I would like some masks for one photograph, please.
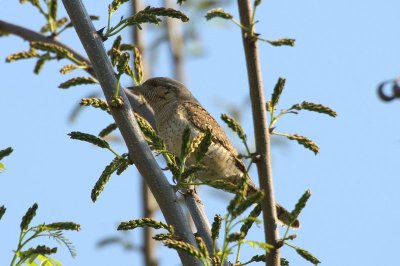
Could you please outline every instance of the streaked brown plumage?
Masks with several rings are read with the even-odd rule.
[[[164,141],[168,150],[176,155],[180,154],[182,135],[186,127],[190,127],[191,137],[195,137],[200,133],[204,133],[208,129],[212,129],[212,142],[202,162],[206,167],[207,170],[195,173],[196,178],[204,181],[222,179],[236,184],[244,176],[246,169],[242,160],[238,157],[238,153],[219,124],[200,104],[184,85],[174,80],[167,78],[160,77],[149,79],[140,86],[131,87],[131,89],[141,94],[154,111],[154,115],[157,131],[160,136]],[[277,214],[279,219],[284,223],[288,224],[288,212],[281,206],[277,204]],[[248,178],[249,193],[253,193],[258,190],[252,180]],[[188,158],[188,164],[194,163],[194,156]],[[299,227],[297,220],[291,227]]]

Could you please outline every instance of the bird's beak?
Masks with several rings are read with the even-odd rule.
[[[128,87],[127,89],[134,93],[134,94],[138,95],[141,94],[142,96],[145,91],[145,88],[141,85],[139,85],[137,86]]]

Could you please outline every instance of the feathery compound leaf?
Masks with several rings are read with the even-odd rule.
[[[336,117],[337,115],[337,113],[335,111],[328,107],[320,104],[311,103],[311,102],[304,101],[300,104],[296,104],[294,105],[289,109],[300,110],[306,110],[321,113],[326,114],[332,117]]]
[[[113,13],[118,10],[119,7],[123,4],[129,1],[130,0],[113,0],[111,4],[109,5],[108,10],[109,8],[109,13]]]
[[[36,203],[34,203],[27,211],[25,215],[23,217],[20,225],[21,231],[28,229],[28,227],[32,220],[36,214],[36,210],[38,209],[38,204]]]
[[[32,41],[30,44],[31,47],[40,50],[55,53],[58,57],[65,58],[72,58],[73,56],[71,52],[64,48],[55,44],[51,43],[40,42]]]
[[[107,102],[104,100],[97,98],[82,98],[80,104],[82,106],[91,106],[97,108],[99,108],[104,111],[110,112],[110,109]]]
[[[101,175],[93,188],[91,194],[91,198],[93,202],[96,202],[99,196],[104,189],[105,186],[110,179],[112,174],[116,171],[123,165],[125,164],[126,159],[120,156],[118,156],[108,165],[106,167],[103,171]]]
[[[203,171],[207,169],[208,168],[202,165],[192,165],[188,167],[187,167],[184,172],[180,175],[180,179],[183,180],[196,173],[200,171]]]
[[[1,220],[6,211],[6,209],[3,204],[1,207],[0,205],[0,220]]]
[[[108,54],[110,57],[112,65],[115,66],[117,64],[120,52],[120,47],[122,39],[121,35],[119,35],[114,41],[112,47],[108,52]]]
[[[281,260],[281,266],[290,266],[289,263],[289,261],[284,258],[281,258],[280,262]]]
[[[215,188],[224,190],[228,192],[235,193],[239,190],[238,189],[236,185],[225,180],[211,180],[213,181],[207,180],[209,181],[203,181],[203,183],[207,185]]]
[[[203,257],[208,258],[209,256],[208,250],[206,245],[204,241],[201,237],[196,237],[195,239],[198,247],[200,251],[203,255]]]
[[[283,90],[285,85],[286,79],[279,77],[279,78],[274,88],[273,92],[271,96],[271,100],[270,102],[273,109],[276,107],[279,101],[280,96]]]
[[[155,131],[147,120],[138,114],[134,112],[135,117],[144,136],[147,142],[151,147],[153,149],[157,151],[164,150],[165,150],[165,145],[162,139],[157,135]]]
[[[22,261],[25,260],[33,255],[39,254],[44,255],[49,255],[53,254],[57,252],[57,247],[51,248],[44,245],[39,245],[35,248],[29,248],[29,249],[25,251],[21,251],[19,256],[20,256]]]
[[[271,246],[273,245],[264,242],[256,241],[246,241],[246,243],[250,245],[254,248],[258,248],[257,247],[261,248],[266,251],[268,252],[275,247]]]
[[[243,224],[240,229],[240,231],[244,233],[244,236],[246,236],[249,230],[256,220],[256,219],[261,213],[262,209],[261,204],[257,204],[253,210],[250,213],[248,217]]]
[[[76,223],[72,222],[53,222],[55,223],[45,224],[43,227],[44,230],[48,231],[63,230],[67,230],[80,231],[80,225]]]
[[[55,20],[55,24],[57,28],[61,27],[67,23],[69,21],[67,17],[64,17],[60,19],[56,21]],[[48,22],[47,24],[46,24],[41,28],[40,32],[42,33],[46,33],[50,31],[50,26]]]
[[[138,13],[142,12],[146,14],[152,14],[150,15],[169,17],[179,19],[183,22],[185,22],[189,21],[189,17],[188,17],[183,13],[180,11],[175,10],[171,8],[158,7],[158,8],[148,6],[143,10]]]
[[[196,162],[200,162],[204,157],[205,156],[212,141],[212,133],[211,129],[208,128],[205,133],[201,140],[200,144],[198,146],[196,156]]]
[[[289,46],[293,47],[295,44],[295,39],[281,38],[283,39],[273,40],[266,40],[266,42],[267,42],[273,46]]]
[[[54,20],[55,22],[57,18],[57,11],[58,5],[57,0],[49,0],[48,3],[48,9],[50,18]]]
[[[43,68],[45,63],[50,59],[49,56],[43,55],[45,56],[42,56],[38,59],[36,63],[33,71],[35,74],[39,74],[40,72]]]
[[[111,123],[111,124],[107,126],[107,127],[102,130],[101,131],[98,135],[99,137],[103,138],[110,134],[113,131],[118,128],[117,124],[115,123]]]
[[[29,51],[25,51],[19,52],[12,54],[7,57],[6,58],[6,62],[11,62],[23,59],[26,59],[38,57],[36,50],[31,48]]]
[[[265,262],[266,260],[266,255],[264,254],[262,255],[256,255],[251,258],[249,262],[248,260],[248,263],[255,262]]]
[[[310,253],[307,251],[303,249],[298,247],[294,247],[297,253],[302,257],[308,261],[315,265],[319,265],[317,264],[321,263],[319,260]]]
[[[315,156],[319,151],[319,147],[311,140],[304,136],[296,134],[283,134],[275,132],[272,134],[284,136],[291,140],[295,140],[296,141],[301,145],[310,150],[314,152]]]
[[[199,251],[192,245],[183,241],[173,240],[166,240],[162,243],[166,246],[170,248],[172,248],[176,250],[180,250],[185,252],[192,256],[196,257],[194,258],[202,259],[204,258],[202,253]]]
[[[72,140],[73,139],[88,142],[97,146],[101,148],[105,148],[109,149],[110,147],[109,143],[108,142],[93,135],[85,133],[75,131],[68,134]]]
[[[260,203],[260,202],[264,196],[264,193],[261,191],[257,191],[257,192],[252,194],[249,196],[243,201],[238,204],[236,208],[233,209],[232,214],[233,217],[236,217],[240,215],[246,210],[253,204],[257,204]]]
[[[189,153],[190,149],[190,134],[191,136],[190,128],[187,126],[184,131],[182,137],[181,153],[180,156],[181,160],[187,157]]]
[[[0,150],[0,160],[1,160],[5,157],[9,156],[13,151],[13,148],[11,147],[9,147],[3,150]]]
[[[133,47],[134,53],[134,69],[136,74],[134,80],[135,78],[135,83],[139,85],[140,84],[141,84],[143,77],[143,67],[142,56],[140,50],[135,46]]]
[[[187,22],[189,19],[185,14],[179,11],[169,8],[159,7],[161,8],[156,8],[148,6],[143,10],[140,11],[133,16],[127,19],[126,18],[126,23],[123,27],[131,25],[138,25],[143,23],[147,23],[158,24],[162,21],[158,16],[164,16],[179,19],[184,22]]]
[[[168,233],[169,234],[157,234],[151,238],[155,239],[153,240],[161,241],[169,239],[171,240],[174,239],[174,236]]]
[[[125,222],[121,222],[117,229],[118,230],[132,230],[138,227],[143,227],[145,226],[150,227],[154,229],[161,229],[161,228],[166,230],[173,235],[175,231],[173,226],[167,224],[160,221],[155,220],[151,218],[143,218],[141,219],[132,220]]]
[[[84,67],[73,64],[69,64],[64,66],[58,71],[62,74],[66,74],[71,72],[76,69],[79,69],[86,68],[88,67]]]
[[[232,15],[221,8],[216,8],[209,10],[205,16],[207,20],[214,19],[212,18],[218,17],[224,19],[232,19],[233,17]]]
[[[73,244],[68,238],[64,236],[62,231],[58,230],[59,231],[51,232],[49,236],[49,237],[53,237],[56,241],[65,245],[70,253],[72,257],[76,257],[77,254],[76,249]]]
[[[278,204],[276,204],[276,208],[277,216],[280,222],[289,227],[294,228],[296,229],[300,227],[300,223],[299,220],[298,220],[292,216],[291,212],[290,212],[280,205]]]
[[[120,166],[115,174],[120,175],[132,164],[128,157],[128,154],[126,153],[121,156],[121,158],[122,156],[125,160],[121,162]]]
[[[222,113],[221,118],[228,126],[230,128],[235,132],[236,132],[240,139],[241,139],[244,141],[246,141],[247,137],[243,129],[239,123],[233,118],[227,115],[227,114],[223,114]]]
[[[211,233],[211,237],[214,241],[219,238],[220,228],[221,230],[222,219],[221,215],[217,214],[214,216],[214,220],[212,224]]]
[[[124,73],[126,68],[130,66],[128,65],[130,57],[130,56],[128,52],[123,52],[119,57],[119,59],[117,65],[117,70],[119,74],[120,74]]]
[[[20,4],[23,4],[27,2],[31,3],[32,5],[36,7],[40,7],[40,5],[39,0],[19,0]]]
[[[62,83],[58,86],[59,88],[66,89],[73,86],[91,84],[97,84],[98,82],[97,80],[91,77],[77,77],[68,80]]]
[[[307,202],[311,195],[311,191],[310,190],[306,190],[305,192],[298,201],[294,209],[291,213],[292,219],[295,220],[299,215],[306,205]]]
[[[245,236],[242,232],[238,231],[240,232],[235,232],[228,235],[226,241],[229,242],[235,242],[243,240]]]

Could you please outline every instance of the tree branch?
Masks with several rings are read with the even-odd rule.
[[[149,266],[157,266],[158,264],[156,253],[156,249],[155,240],[152,238],[154,231],[151,227],[144,227],[142,236],[143,238],[143,255],[144,265]],[[154,218],[157,208],[157,204],[155,204],[155,199],[146,183],[143,177],[141,181],[142,191],[142,213],[143,217],[148,218]],[[145,30],[145,25],[142,25],[142,30],[140,30],[136,27],[133,27],[133,37],[135,45],[137,46],[142,55],[143,78],[145,81],[148,77],[149,66],[146,59],[146,55],[147,51],[145,48],[145,40],[144,36]],[[135,14],[144,8],[141,0],[132,0],[132,13]]]
[[[272,174],[270,150],[270,135],[268,130],[266,106],[263,87],[261,69],[258,51],[257,39],[253,37],[254,31],[254,27],[251,20],[252,10],[250,0],[238,0],[238,5],[240,17],[240,23],[252,32],[248,32],[242,28],[242,37],[246,60],[252,107],[254,128],[255,133],[256,151],[260,158],[256,162],[259,177],[260,187],[266,193],[262,205],[263,211],[264,229],[266,242],[276,247],[279,236],[279,232],[277,228],[277,216],[275,206],[275,200]],[[280,266],[280,250],[276,248],[267,253],[267,266]]]
[[[124,104],[118,108],[111,108],[112,114],[120,130],[129,151],[129,155],[146,181],[156,199],[165,218],[166,222],[174,226],[181,239],[195,246],[197,246],[193,235],[180,207],[173,189],[159,167],[141,132],[124,91],[120,90],[119,95],[123,100]],[[111,101],[117,83],[112,66],[108,57],[105,52],[101,38],[97,33],[81,1],[75,0],[63,0],[63,3],[82,43],[89,57],[107,100]],[[182,262],[185,265],[200,265],[199,261],[183,252],[178,252]]]

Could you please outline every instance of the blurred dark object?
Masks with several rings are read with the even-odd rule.
[[[400,98],[400,79],[395,79],[391,80],[385,81],[379,84],[378,89],[378,95],[381,100],[387,102],[391,101],[397,98]]]

